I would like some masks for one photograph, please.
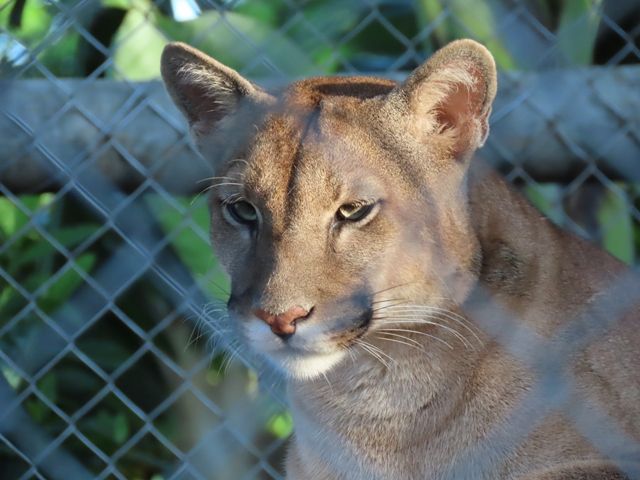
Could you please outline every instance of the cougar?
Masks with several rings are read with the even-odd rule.
[[[284,373],[295,428],[285,464],[288,480],[323,479],[609,479],[640,478],[640,332],[637,282],[622,263],[585,241],[556,227],[488,166],[471,158],[489,134],[489,117],[497,86],[496,64],[486,48],[471,40],[458,40],[439,50],[400,83],[373,77],[320,77],[301,80],[271,91],[259,87],[228,67],[182,43],[169,44],[162,55],[162,76],[170,96],[187,119],[195,145],[214,170],[209,199],[214,249],[231,282],[228,311],[242,343]]]

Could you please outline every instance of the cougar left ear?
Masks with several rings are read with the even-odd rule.
[[[435,53],[429,60],[412,72],[405,82],[392,91],[388,97],[391,102],[400,103],[410,120],[410,127],[419,138],[438,136],[447,142],[449,151],[457,158],[467,157],[476,149],[484,144],[489,131],[488,121],[497,87],[497,78],[495,62],[489,51],[482,45],[472,40],[465,39],[452,42]]]
[[[224,65],[196,49],[178,42],[169,44],[164,49],[161,60],[161,73],[167,90],[175,103],[189,122],[193,136],[197,140],[214,132],[224,118],[235,113],[241,104],[257,104],[267,96],[264,92],[247,80],[234,70]]]

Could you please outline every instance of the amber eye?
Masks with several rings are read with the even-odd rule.
[[[373,203],[351,203],[342,205],[338,210],[336,214],[337,219],[341,221],[357,222],[363,219],[372,211],[375,204]]]
[[[232,203],[227,203],[224,207],[226,211],[235,222],[246,225],[252,225],[256,223],[258,219],[258,214],[256,209],[251,203],[244,201],[237,201]]]

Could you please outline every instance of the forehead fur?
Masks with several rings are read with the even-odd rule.
[[[344,167],[366,166],[356,158],[371,158],[363,151],[366,142],[354,145],[353,131],[347,132],[362,111],[360,106],[364,100],[388,93],[396,84],[383,78],[313,78],[294,83],[281,93],[275,106],[261,121],[249,148],[243,153],[251,163],[244,173],[244,182],[267,203],[269,210],[276,211],[290,210],[293,204],[300,204],[302,193],[299,189],[304,187],[307,198],[312,196],[315,190],[327,200],[336,195],[342,184],[349,176],[349,170]],[[351,165],[341,164],[348,159]],[[339,113],[334,109],[339,103]],[[346,151],[351,148],[361,151]]]

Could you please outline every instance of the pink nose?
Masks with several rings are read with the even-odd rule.
[[[273,314],[262,309],[256,309],[253,313],[259,318],[269,325],[274,334],[286,339],[295,333],[296,327],[296,322],[308,316],[309,311],[299,306],[295,306],[285,312],[278,314]]]

